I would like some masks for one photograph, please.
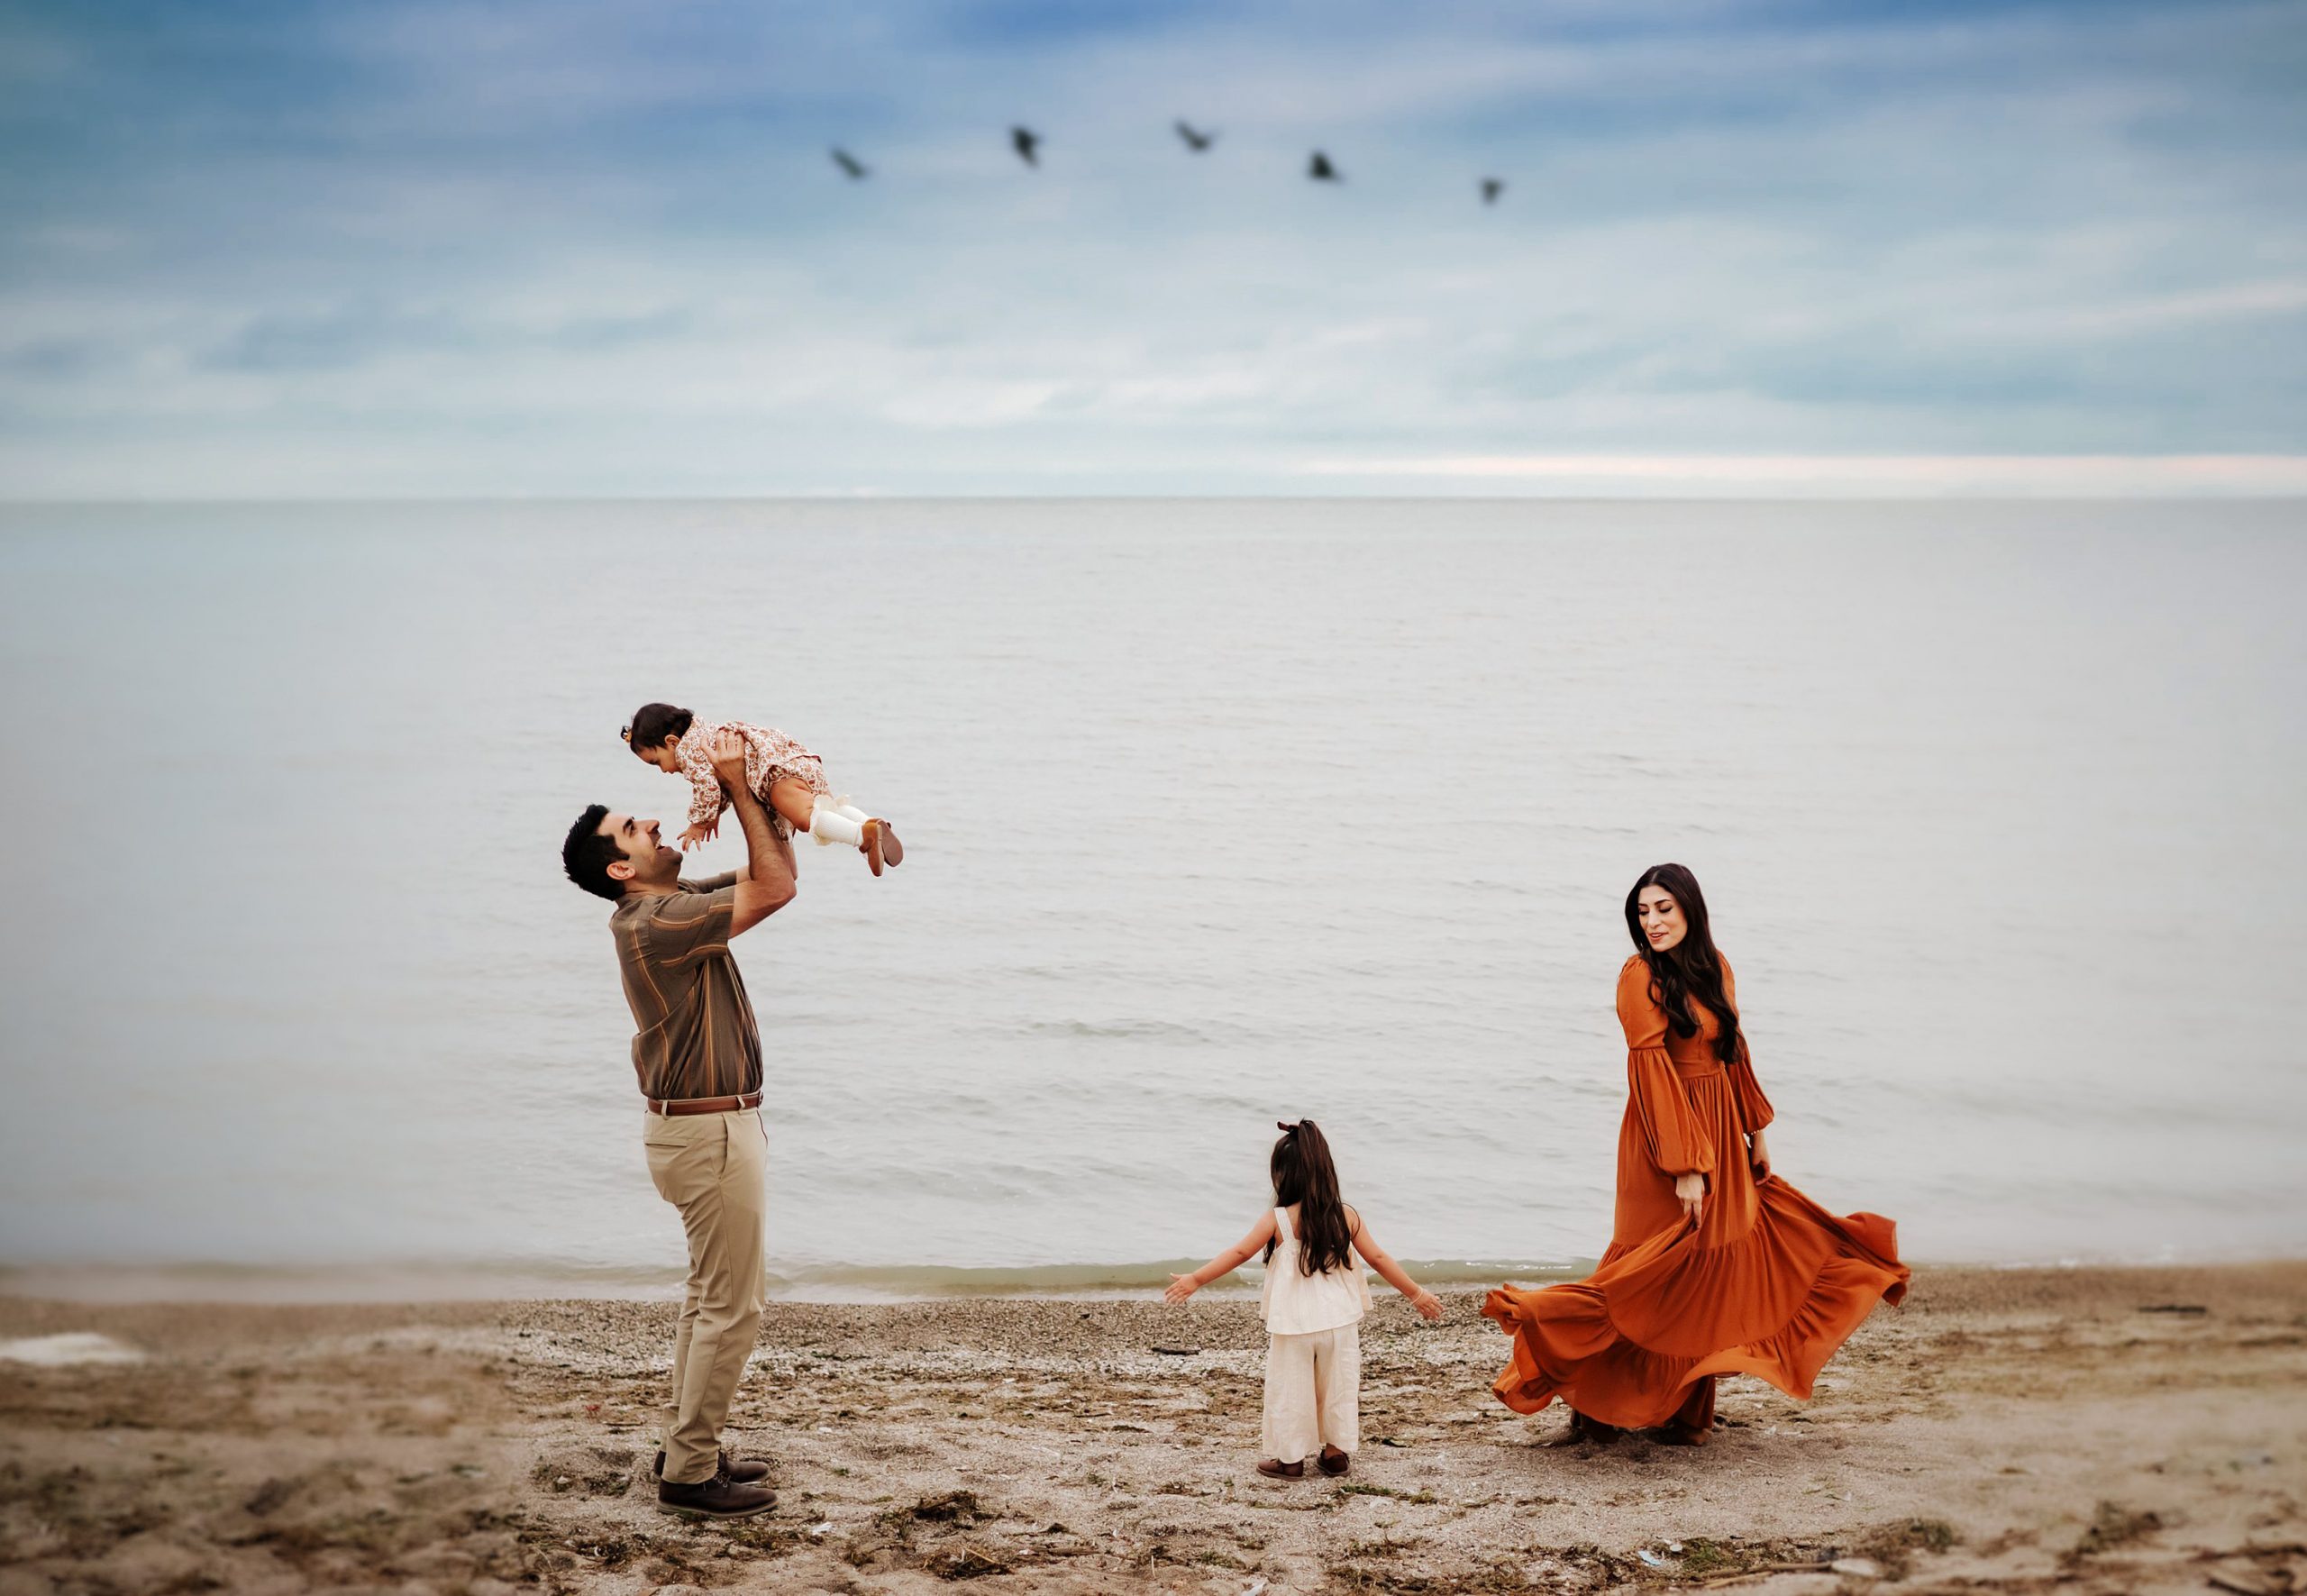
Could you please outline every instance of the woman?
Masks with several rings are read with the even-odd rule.
[[[1900,1301],[1910,1272],[1897,1260],[1893,1223],[1871,1213],[1836,1218],[1771,1173],[1764,1134],[1774,1114],[1752,1072],[1731,971],[1712,944],[1704,900],[1690,871],[1672,862],[1646,871],[1626,900],[1625,917],[1637,953],[1621,969],[1616,1002],[1628,1044],[1629,1099],[1619,1137],[1614,1236],[1599,1269],[1584,1281],[1530,1291],[1505,1286],[1491,1293],[1482,1310],[1516,1338],[1512,1361],[1493,1388],[1508,1407],[1532,1414],[1560,1395],[1573,1408],[1573,1436],[1607,1438],[1619,1428],[1664,1427],[1665,1440],[1701,1446],[1713,1427],[1715,1375],[1755,1374],[1797,1398],[1808,1398],[1819,1369],[1880,1300]]]

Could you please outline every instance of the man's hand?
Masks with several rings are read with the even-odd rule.
[[[725,789],[733,794],[745,788],[747,778],[746,760],[747,746],[742,734],[732,728],[725,727],[716,734],[711,751],[711,764],[716,777]]]

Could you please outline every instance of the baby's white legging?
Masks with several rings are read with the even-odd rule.
[[[809,826],[810,834],[822,845],[840,844],[854,847],[863,845],[863,824],[871,817],[867,813],[850,805],[818,795],[814,800]]]
[[[1264,1390],[1263,1444],[1265,1455],[1285,1464],[1313,1458],[1326,1444],[1349,1455],[1358,1450],[1358,1400],[1360,1368],[1357,1324],[1349,1324],[1333,1329],[1305,1334],[1270,1334]]]

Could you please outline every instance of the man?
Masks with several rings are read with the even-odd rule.
[[[776,1494],[761,1485],[768,1464],[733,1457],[720,1446],[719,1433],[754,1342],[762,1302],[765,1134],[758,1113],[763,1070],[757,1024],[728,943],[791,901],[796,892],[792,855],[745,780],[745,745],[734,732],[723,732],[712,749],[714,769],[726,789],[747,844],[747,870],[696,882],[679,879],[682,854],[661,843],[660,823],[588,807],[564,843],[564,869],[577,885],[616,904],[610,922],[636,1027],[632,1055],[646,1105],[643,1142],[658,1192],[679,1209],[688,1239],[689,1271],[674,1345],[671,1400],[662,1412],[660,1507],[686,1516],[737,1518],[769,1510]]]

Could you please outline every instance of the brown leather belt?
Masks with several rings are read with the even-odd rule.
[[[692,1099],[644,1099],[648,1111],[663,1116],[676,1117],[733,1112],[756,1108],[761,1101],[761,1092],[757,1091],[741,1095]]]

